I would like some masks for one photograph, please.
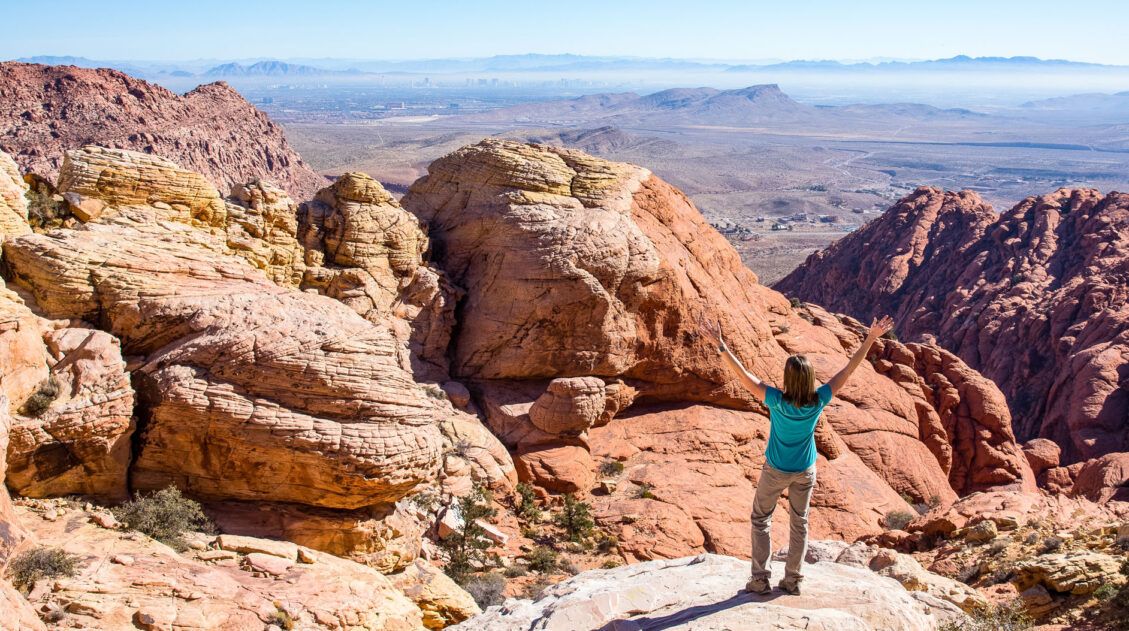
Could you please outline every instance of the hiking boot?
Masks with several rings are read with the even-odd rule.
[[[778,584],[779,589],[784,592],[791,595],[800,595],[801,591],[800,586],[800,579],[788,579],[786,578]]]
[[[771,590],[770,584],[766,578],[752,578],[746,583],[745,591],[750,593],[763,595],[768,594]]]

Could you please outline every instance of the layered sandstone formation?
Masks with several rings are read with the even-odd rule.
[[[0,62],[0,149],[10,154],[23,170],[54,180],[61,169],[64,152],[89,144],[128,149],[161,156],[207,177],[215,187],[227,192],[235,186],[259,178],[268,179],[299,199],[308,199],[325,181],[308,167],[286,141],[282,129],[224,82],[203,85],[181,97],[159,86],[113,70]]]
[[[62,390],[44,413],[22,419],[13,431],[9,484],[24,495],[43,496],[78,493],[124,498],[127,469],[134,489],[154,489],[173,483],[197,497],[216,501],[251,500],[272,503],[283,527],[228,520],[231,528],[290,537],[394,571],[416,559],[423,527],[387,507],[425,485],[468,490],[472,474],[494,485],[513,478],[511,457],[480,423],[414,381],[405,345],[412,322],[387,315],[387,321],[370,323],[340,301],[296,290],[310,268],[305,261],[324,251],[300,248],[295,207],[281,190],[259,181],[237,187],[235,197],[225,201],[204,178],[163,159],[127,151],[88,147],[68,153],[58,188],[76,214],[76,229],[22,235],[5,241],[5,259],[13,278],[40,315],[76,323],[70,326],[34,315],[15,294],[0,303],[12,323],[1,334],[14,359],[0,380],[11,400],[23,405],[50,377]],[[134,394],[121,353],[130,358],[142,430],[130,462]],[[457,440],[474,446],[473,454],[446,453]],[[419,247],[405,246],[404,258],[420,261]],[[364,239],[353,234],[339,241],[342,248]]]
[[[654,490],[630,509],[632,486],[624,484],[600,510],[604,523],[628,525],[623,531],[642,546],[631,553],[639,559],[690,553],[705,548],[739,552],[748,541],[745,510],[732,498],[750,496],[761,465],[754,440],[765,439],[766,413],[738,388],[699,329],[703,321],[718,320],[736,350],[754,372],[778,383],[786,356],[807,353],[824,380],[840,368],[861,337],[858,325],[823,312],[794,308],[781,294],[760,286],[721,236],[710,228],[685,196],[640,167],[607,162],[570,150],[489,140],[437,160],[401,202],[428,225],[435,262],[466,292],[452,349],[451,373],[469,384],[489,426],[515,454],[520,477],[554,491],[583,491],[593,487],[597,458],[615,458]],[[884,513],[905,507],[901,494],[920,502],[953,500],[959,493],[1000,484],[1029,485],[1030,469],[1012,437],[999,392],[956,359],[923,347],[921,360],[903,346],[873,366],[865,365],[828,411],[818,445],[830,460],[816,497],[826,508],[820,531],[846,537],[874,531]],[[698,420],[719,431],[710,450],[688,448],[700,440],[674,432]],[[647,415],[655,427],[635,416],[615,418],[635,400],[660,405]]]
[[[974,193],[921,188],[895,205],[880,218],[815,255],[776,286],[785,293],[863,318],[888,311],[896,317],[898,334],[905,339],[933,339],[999,385],[1014,413],[1016,434],[1025,440],[1042,436],[1061,446],[1064,465],[1129,450],[1129,407],[1126,357],[1129,352],[1129,311],[1125,307],[1129,289],[1129,194],[1065,189],[1026,200],[998,216]]]
[[[425,264],[424,255],[428,248],[428,238],[418,220],[404,209],[377,181],[362,173],[346,173],[298,210],[298,237],[306,252],[306,266],[302,286],[339,300],[373,323],[401,324],[396,335],[409,342],[412,353],[413,368],[418,378],[441,381],[448,375],[447,349],[455,322],[454,312],[458,294],[443,274]]]
[[[76,576],[38,581],[26,599],[47,617],[58,611],[71,627],[107,629],[259,629],[288,620],[295,628],[362,629],[389,631],[422,631],[425,627],[421,609],[386,577],[365,565],[280,542],[251,538],[228,542],[210,537],[196,537],[198,547],[181,554],[153,540],[92,523],[91,514],[77,507],[62,505],[19,509],[18,518],[32,530],[39,544],[52,549],[60,549],[77,556]],[[459,619],[478,611],[472,605]]]

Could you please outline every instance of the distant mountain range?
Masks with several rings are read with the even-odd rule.
[[[316,76],[330,74],[362,74],[356,69],[336,71],[306,65],[294,64],[278,61],[262,61],[246,66],[236,62],[228,63],[216,66],[202,74],[207,77],[219,77],[278,76]]]
[[[400,61],[326,58],[281,60],[268,59],[246,60],[191,60],[179,62],[131,60],[96,60],[72,56],[36,56],[17,59],[24,62],[85,67],[109,67],[142,77],[177,76],[232,77],[316,76],[321,75],[379,73],[428,74],[628,72],[721,72],[736,73],[779,72],[868,72],[945,71],[993,71],[1026,72],[1076,70],[1103,71],[1126,71],[1129,67],[1063,60],[1046,60],[1027,56],[1005,57],[972,57],[961,55],[946,59],[915,61],[845,62],[829,60],[812,60],[741,62],[710,60],[593,56],[566,54],[524,54],[473,58],[406,60]]]
[[[575,98],[530,103],[468,116],[467,120],[484,121],[510,121],[524,124],[634,126],[655,124],[664,126],[695,125],[747,127],[753,126],[828,122],[833,118],[845,123],[846,119],[857,119],[861,122],[871,121],[878,117],[887,122],[900,120],[911,121],[946,119],[980,118],[986,115],[963,109],[941,109],[927,105],[903,103],[873,105],[815,106],[797,102],[773,84],[761,84],[738,89],[722,90],[707,87],[670,89],[642,96],[632,92],[588,95]]]

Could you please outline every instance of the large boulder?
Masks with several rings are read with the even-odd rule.
[[[740,592],[749,574],[749,564],[733,558],[707,554],[695,557],[648,562],[607,570],[590,570],[544,590],[536,601],[520,600],[489,609],[484,613],[452,628],[462,630],[489,629],[499,631],[535,629],[550,631],[580,629],[690,629],[711,628],[747,631],[795,628],[830,631],[896,629],[907,631],[937,629],[944,622],[962,619],[959,609],[934,599],[922,599],[905,590],[895,581],[863,569],[835,563],[819,563],[807,566],[802,596],[757,596]],[[772,569],[780,575],[783,571],[783,564],[774,561]]]
[[[28,223],[28,210],[25,195],[28,190],[28,186],[22,178],[17,165],[8,154],[0,150],[0,241],[7,235],[15,235],[29,233],[31,229]]]
[[[436,418],[445,412],[398,363],[396,342],[387,329],[371,324],[335,300],[279,287],[240,259],[225,255],[223,246],[201,232],[174,224],[89,225],[82,231],[65,230],[10,239],[4,243],[5,257],[19,282],[34,295],[40,308],[51,316],[87,319],[121,338],[124,352],[146,358],[135,373],[145,419],[132,474],[134,487],[151,490],[173,483],[202,498],[283,501],[338,508],[355,508],[394,501],[436,475],[442,441]]]
[[[435,161],[401,202],[428,225],[434,260],[466,294],[459,307],[460,322],[452,347],[451,373],[468,382],[495,433],[518,454],[520,474],[555,490],[581,488],[591,480],[578,472],[592,446],[581,428],[606,423],[636,400],[707,404],[745,410],[761,420],[765,411],[740,388],[700,329],[704,321],[719,321],[730,344],[756,374],[779,384],[787,355],[808,354],[823,381],[840,369],[861,337],[858,323],[790,304],[784,296],[760,285],[722,236],[712,229],[683,194],[640,167],[608,162],[572,150],[486,139]],[[1007,429],[1007,417],[989,383],[977,379],[959,360],[918,361],[910,352],[903,368],[916,375],[911,385],[866,363],[827,411],[817,440],[822,454],[833,460],[851,454],[874,474],[876,484],[863,487],[869,505],[896,508],[885,498],[905,494],[917,501],[950,501],[972,488],[1019,484],[1031,474]],[[605,384],[605,414],[589,426],[590,411],[598,408],[595,378]],[[632,394],[613,403],[608,388],[621,382]],[[554,380],[580,378],[593,393]],[[940,395],[932,389],[943,381],[950,385]],[[984,436],[970,430],[978,425],[989,429]]]
[[[118,340],[105,332],[94,329],[64,327],[43,333],[45,365],[49,366],[49,375],[33,397],[45,397],[47,391],[54,393],[43,409],[15,416],[8,453],[8,487],[22,495],[32,497],[79,495],[99,497],[111,501],[124,500],[127,496],[127,476],[132,447],[134,394]]]
[[[314,200],[302,205],[298,212],[298,237],[305,249],[307,267],[301,285],[342,301],[370,321],[395,325],[402,320],[403,326],[396,329],[398,336],[409,343],[416,375],[431,380],[444,380],[447,375],[447,350],[455,321],[454,310],[458,292],[442,274],[424,264],[423,256],[428,247],[428,239],[419,221],[376,181],[363,173],[347,173],[318,193]]]
[[[865,320],[882,312],[894,315],[901,338],[914,341],[934,339],[1000,386],[1012,409],[1017,437],[1024,440],[1040,437],[1053,440],[1062,447],[1062,463],[1069,464],[1111,453],[1129,451],[1129,403],[1124,359],[1129,351],[1129,311],[1123,308],[1129,283],[1129,194],[1070,188],[1027,199],[998,216],[976,193],[919,188],[876,220],[811,257],[775,287],[786,293]]]

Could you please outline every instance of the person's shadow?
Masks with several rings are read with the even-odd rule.
[[[727,599],[719,602],[691,607],[664,616],[614,620],[601,627],[598,631],[663,631],[724,610],[742,604],[750,602],[767,602],[779,597],[784,594],[774,591],[763,595],[742,591]]]

